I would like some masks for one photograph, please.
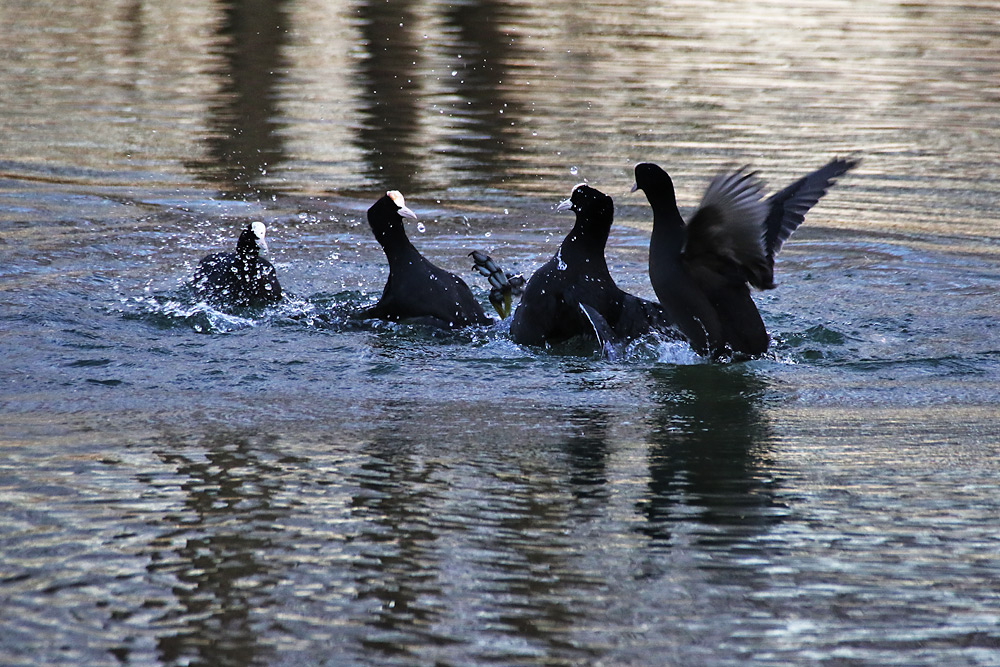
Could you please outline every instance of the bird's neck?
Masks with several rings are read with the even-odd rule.
[[[652,249],[655,245],[658,250],[670,250],[678,253],[683,246],[686,232],[684,221],[678,209],[674,192],[670,189],[646,194],[654,213],[653,226],[650,243]]]
[[[560,257],[567,263],[586,265],[588,272],[607,271],[605,249],[607,237],[585,231],[578,225],[568,234],[560,248]]]
[[[409,240],[405,233],[394,232],[390,232],[379,237],[378,240],[391,266],[393,263],[411,261],[414,256],[419,256],[419,253]]]

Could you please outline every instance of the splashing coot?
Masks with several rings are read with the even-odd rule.
[[[749,288],[773,289],[774,255],[836,179],[858,164],[858,160],[836,159],[814,172],[801,178],[764,201],[761,181],[744,169],[730,174],[720,174],[711,182],[698,209],[686,224],[677,208],[674,186],[667,172],[653,163],[641,163],[635,166],[635,189],[643,190],[653,210],[654,218],[649,251],[649,273],[652,286],[664,310],[697,352],[718,358],[734,354],[757,356],[767,352],[770,340]]]
[[[493,320],[487,316],[467,285],[461,278],[430,263],[409,241],[403,223],[403,218],[417,219],[416,215],[406,206],[402,194],[397,191],[389,191],[367,210],[368,221],[376,239],[384,251],[389,264],[389,277],[377,305],[359,314],[364,317],[423,324],[444,328],[491,324]]]
[[[668,328],[668,321],[659,305],[627,293],[618,287],[609,272],[605,256],[605,248],[614,216],[614,205],[611,197],[585,184],[575,186],[570,198],[558,205],[557,210],[572,209],[576,214],[576,222],[555,255],[532,275],[527,284],[511,324],[511,339],[520,344],[537,345],[558,343],[579,335],[596,336],[606,352],[616,343],[633,339],[649,332],[651,328]]]
[[[198,297],[217,305],[240,307],[261,307],[281,301],[282,291],[273,265],[259,254],[267,251],[266,228],[262,222],[252,222],[240,234],[235,252],[220,252],[209,255],[202,259],[191,284]]]

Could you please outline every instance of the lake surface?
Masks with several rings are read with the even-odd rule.
[[[1000,206],[1000,3],[848,1],[626,3],[550,1],[386,2],[0,1],[0,608],[0,665],[816,665],[1000,665]],[[863,158],[814,209],[778,259],[776,289],[756,299],[776,344],[766,359],[709,364],[677,342],[644,338],[611,363],[584,344],[544,350],[515,346],[505,324],[445,334],[414,327],[352,322],[348,314],[378,298],[388,272],[363,213],[387,189],[400,189],[424,226],[408,223],[413,242],[433,261],[466,277],[485,305],[487,289],[465,255],[480,248],[526,276],[550,257],[573,221],[553,206],[584,179],[617,200],[608,262],[621,287],[652,299],[645,266],[651,214],[641,195],[626,195],[635,161],[657,161],[673,174],[683,211],[692,210],[715,171],[751,163],[775,190],[837,155]],[[229,247],[249,220],[263,220],[287,301],[264,311],[229,314],[194,301],[184,287],[202,256]]]

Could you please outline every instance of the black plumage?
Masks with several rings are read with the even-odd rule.
[[[773,278],[774,256],[834,181],[859,163],[850,159],[836,159],[764,200],[762,186],[755,175],[744,170],[717,176],[708,187],[701,204],[686,225],[678,209],[673,184],[667,173],[656,164],[642,163],[635,166],[636,188],[643,190],[652,207],[654,216],[649,255],[649,276],[657,297],[667,314],[698,353],[721,357],[736,354],[759,356],[767,351],[770,340],[749,288],[770,289],[775,286]]]
[[[282,292],[275,269],[269,261],[259,254],[267,251],[265,224],[254,221],[244,229],[239,237],[235,252],[214,253],[202,259],[191,284],[197,296],[215,305],[235,307],[261,307],[276,303],[282,299]]]
[[[461,278],[430,263],[409,241],[403,223],[403,217],[416,219],[416,215],[407,207],[399,191],[390,191],[369,208],[367,213],[368,221],[376,239],[385,252],[389,266],[389,276],[380,299],[375,306],[361,313],[361,317],[422,324],[443,328],[454,328],[471,325],[484,325],[494,322],[485,313],[467,285]]]
[[[563,241],[557,253],[533,274],[527,283],[511,324],[511,338],[519,344],[538,345],[559,343],[578,335],[595,336],[605,347],[636,338],[656,328],[665,330],[670,326],[659,305],[627,293],[618,287],[610,274],[605,257],[605,248],[613,221],[614,207],[611,197],[586,185],[578,185],[573,191],[571,197],[560,205],[560,209],[571,208],[576,214],[575,224]]]

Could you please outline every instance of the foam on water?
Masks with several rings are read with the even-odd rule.
[[[151,294],[122,298],[118,310],[123,317],[147,322],[161,328],[188,328],[197,333],[212,334],[223,334],[272,323],[287,319],[299,319],[308,320],[316,315],[315,306],[307,300],[287,296],[278,304],[262,308],[227,309],[194,298],[189,290],[182,290],[176,293],[162,294]]]

